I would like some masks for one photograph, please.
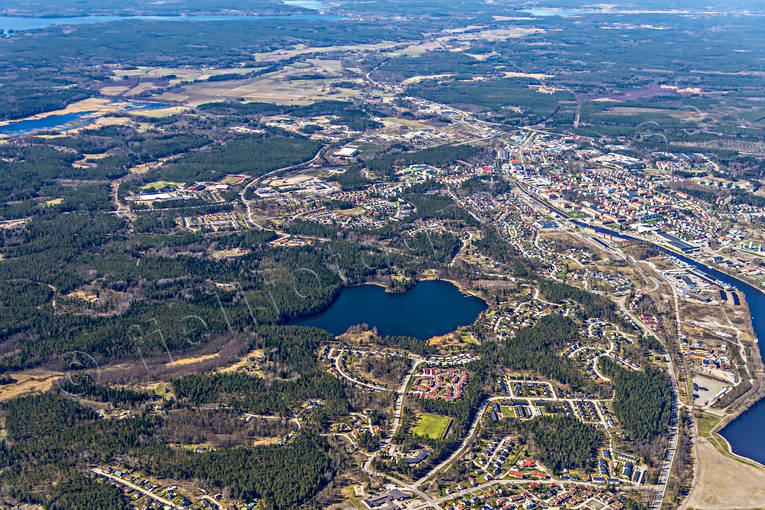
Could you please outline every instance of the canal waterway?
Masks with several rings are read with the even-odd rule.
[[[765,437],[762,433],[765,428],[765,399],[761,399],[725,427],[720,433],[730,444],[735,453],[765,464]],[[761,355],[765,364],[765,306],[765,293],[745,282],[713,268],[660,246],[654,245],[666,253],[684,262],[730,287],[735,288],[744,294],[750,311],[754,333],[757,337]],[[578,225],[619,238],[640,241],[639,239],[605,228],[589,225],[575,220]]]

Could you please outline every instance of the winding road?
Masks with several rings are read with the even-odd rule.
[[[107,478],[117,483],[128,487],[162,504],[178,510],[184,510],[184,507],[180,506],[165,498],[164,498],[128,481],[114,475],[105,472],[99,468],[95,468],[91,471],[97,475]]]
[[[316,161],[320,158],[322,153],[329,145],[323,145],[311,159],[306,161],[277,169],[271,171],[252,179],[248,184],[243,187],[240,193],[240,198],[243,204],[244,203],[247,210],[247,218],[250,224],[258,228],[263,229],[263,227],[254,221],[252,215],[252,210],[250,202],[245,197],[247,190],[254,184],[258,184],[268,177],[279,173],[296,169],[304,165],[308,165]]]

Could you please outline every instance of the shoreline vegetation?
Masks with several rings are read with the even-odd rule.
[[[485,489],[485,505],[497,508],[518,496],[539,507],[620,500],[625,508],[724,508],[727,500],[749,508],[765,508],[765,346],[763,281],[748,281],[765,275],[765,157],[762,76],[752,71],[764,49],[759,37],[764,12],[681,10],[668,17],[659,11],[529,12],[496,3],[414,0],[323,4],[316,0],[186,0],[164,4],[143,0],[127,6],[113,0],[29,0],[0,25],[0,170],[0,419],[0,506],[125,509],[154,503],[128,490],[133,481],[179,506],[262,507],[277,510],[354,505],[385,499],[394,486],[409,496],[408,506],[458,506]]]
[[[481,297],[465,291],[457,282],[435,277],[415,279],[415,284],[404,289],[391,292],[383,282],[372,280],[342,287],[327,305],[313,313],[288,320],[287,325],[318,327],[327,330],[335,336],[340,336],[350,329],[366,324],[370,329],[390,330],[384,335],[403,336],[412,336],[427,344],[432,338],[441,338],[451,335],[460,329],[476,322],[490,305]],[[370,318],[351,325],[351,319],[346,319],[346,313],[352,314],[354,320],[359,319],[359,315],[367,315],[366,311],[358,311],[342,294],[357,289],[376,287],[383,290],[383,295],[388,296],[392,299],[391,306],[401,306],[401,302],[393,296],[405,296],[427,282],[437,282],[450,285],[452,288],[440,289],[423,289],[411,298],[417,300],[410,305],[418,307],[427,307],[427,301],[442,296],[441,291],[446,291],[450,296],[444,299],[443,306],[459,307],[461,314],[453,329],[433,334],[428,334],[432,329],[441,330],[441,327],[435,327],[436,320],[424,321],[427,326],[407,327],[411,332],[390,333],[391,329],[402,329],[401,317],[390,322],[379,316],[377,320]],[[480,302],[480,310],[475,310],[475,316],[472,315],[457,302],[462,299],[474,299]],[[347,311],[339,317],[333,307],[341,306]],[[378,302],[378,296],[373,307],[389,305],[387,299]],[[337,303],[344,298],[344,303]],[[411,316],[413,322],[418,322]],[[461,324],[465,320],[470,322]],[[423,332],[429,336],[422,336]],[[414,331],[424,330],[419,333]],[[377,310],[377,314],[383,313]],[[340,326],[346,329],[340,330]],[[456,313],[457,309],[451,310]],[[475,307],[471,305],[470,310]]]
[[[701,411],[702,415],[707,414],[714,416],[719,421],[708,431],[703,434],[697,433],[703,437],[706,437],[715,448],[719,452],[723,455],[731,458],[749,466],[765,471],[765,464],[759,462],[755,460],[735,452],[730,443],[721,433],[727,424],[740,414],[734,415],[729,415],[721,416],[708,411]],[[747,411],[745,409],[742,413]]]

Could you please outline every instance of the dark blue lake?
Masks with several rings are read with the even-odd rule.
[[[486,303],[479,298],[462,293],[454,284],[440,280],[426,280],[418,283],[405,294],[386,293],[384,288],[376,285],[364,285],[345,288],[330,306],[320,313],[294,321],[293,324],[322,328],[335,335],[343,334],[350,326],[364,323],[372,327],[376,327],[379,334],[395,336],[412,336],[423,340],[454,331],[459,327],[472,324],[486,307]]]

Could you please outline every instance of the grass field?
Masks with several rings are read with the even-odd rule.
[[[421,414],[417,424],[413,430],[414,435],[429,437],[433,439],[440,439],[445,436],[451,423],[451,418],[428,414]]]
[[[501,412],[503,417],[506,418],[514,418],[517,416],[516,415],[514,411],[510,406],[501,406]]]
[[[219,182],[226,184],[239,184],[249,177],[245,175],[228,175],[223,179]]]
[[[154,388],[154,392],[157,396],[164,397],[170,392],[172,391],[172,389],[169,383],[158,383]]]
[[[714,415],[710,413],[702,413],[698,419],[697,417],[697,422],[698,434],[703,437],[709,437],[712,429],[721,421],[721,417]]]
[[[169,186],[174,187],[179,187],[183,186],[183,183],[172,182],[166,181],[158,181],[150,183],[141,186],[141,190],[153,189],[157,189]]]

